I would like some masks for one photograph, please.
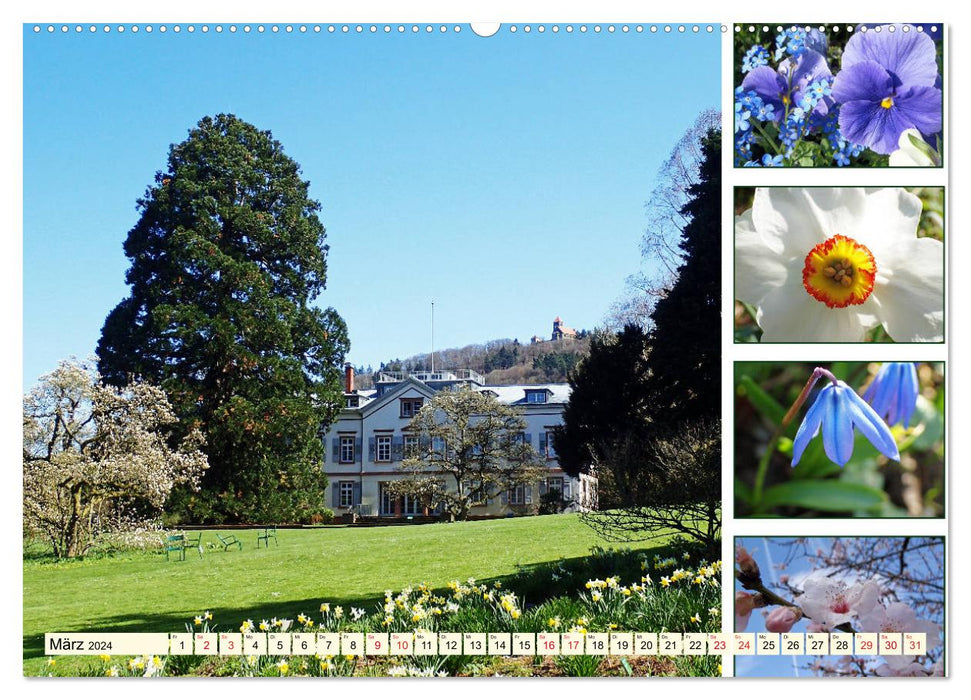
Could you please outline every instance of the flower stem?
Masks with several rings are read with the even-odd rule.
[[[788,425],[797,414],[807,399],[816,382],[823,376],[835,385],[838,381],[832,373],[822,367],[816,367],[799,395],[784,416],[769,442],[758,464],[753,491],[753,508],[759,511],[763,495],[764,483],[770,461],[775,452],[778,443]]]

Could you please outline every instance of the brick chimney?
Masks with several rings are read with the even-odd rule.
[[[354,393],[355,390],[354,385],[354,368],[352,364],[348,363],[345,366],[345,393]]]

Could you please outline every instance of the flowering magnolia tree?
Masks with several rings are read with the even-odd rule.
[[[442,390],[429,399],[407,427],[418,438],[416,447],[398,467],[403,477],[387,486],[393,495],[411,495],[430,508],[439,507],[453,519],[466,520],[474,506],[499,498],[508,499],[508,492],[518,487],[531,488],[546,474],[545,465],[529,444],[522,440],[526,424],[520,408],[500,403],[494,396],[464,387],[457,390]]]
[[[119,389],[102,384],[93,362],[64,361],[25,396],[23,404],[23,503],[25,532],[42,534],[50,542],[57,557],[72,557],[84,554],[100,533],[147,524],[157,516],[176,483],[196,487],[208,464],[201,450],[203,439],[198,429],[191,429],[177,444],[171,444],[172,430],[178,422],[162,389],[141,382]]]
[[[735,250],[736,341],[772,342],[860,342],[865,341],[942,342],[944,321],[944,253],[941,212],[943,192],[939,187],[915,192],[900,188],[772,188],[745,190],[736,194]]]
[[[815,368],[809,363],[737,363],[735,427],[736,513],[743,516],[799,516],[825,514],[848,514],[871,517],[936,516],[943,513],[943,438],[945,398],[942,364],[899,362],[877,363],[841,362]]]
[[[925,653],[879,656],[811,656],[805,668],[821,676],[922,676],[943,675],[944,549],[942,538],[902,537],[872,538],[812,538],[778,539],[738,538],[736,552],[735,631],[814,632],[924,633],[926,637]],[[761,612],[761,620],[752,617]]]
[[[943,118],[941,26],[904,24],[822,28],[810,27],[753,27],[736,33],[734,129],[735,135],[735,165],[744,167],[884,165],[940,166]]]

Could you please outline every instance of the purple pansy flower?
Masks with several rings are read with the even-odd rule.
[[[797,59],[786,59],[779,64],[778,71],[766,66],[757,67],[747,74],[742,83],[743,90],[756,92],[766,104],[771,104],[774,109],[774,120],[778,121],[786,115],[788,109],[798,106],[806,92],[812,84],[824,79],[828,80],[833,78],[823,55],[811,49],[805,49]],[[818,101],[813,111],[823,117],[827,113],[832,100],[827,97]]]
[[[936,85],[938,80],[935,42],[923,33],[911,30],[890,32],[886,26],[879,31],[870,30],[854,35],[846,45],[842,58],[842,68],[834,80],[832,94],[842,104],[839,123],[843,136],[853,142],[868,147],[877,153],[888,154],[897,149],[900,135],[905,129],[914,128],[928,136],[940,131],[942,124],[942,92]]]

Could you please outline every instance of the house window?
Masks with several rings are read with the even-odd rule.
[[[563,477],[549,477],[547,480],[547,489],[548,493],[557,492],[559,499],[563,497]]]
[[[386,484],[381,484],[381,514],[386,516],[405,515],[419,515],[423,514],[424,510],[419,497],[408,494],[396,496],[391,493]]]
[[[557,457],[554,445],[554,432],[545,432],[545,455],[547,459],[554,459]]]
[[[392,454],[392,435],[381,435],[376,437],[376,441],[375,448],[376,448],[375,457],[375,462],[390,462]]]
[[[512,505],[527,505],[532,503],[532,491],[530,486],[519,485],[510,490],[509,495],[509,503]]]
[[[417,457],[419,454],[419,440],[418,436],[412,435],[405,435],[403,438],[403,454],[405,458]]]
[[[343,508],[354,506],[354,483],[350,481],[342,481],[338,483],[339,493],[339,506]]]
[[[479,505],[484,505],[486,501],[485,495],[480,483],[469,481],[464,482],[464,491],[468,494],[469,504],[474,506]]]
[[[548,399],[548,390],[545,389],[541,390],[526,390],[526,402],[532,404],[543,403],[547,403]]]
[[[404,398],[400,400],[400,417],[405,418],[411,418],[417,415],[423,405],[423,399],[419,398]]]
[[[339,463],[351,463],[355,462],[355,436],[340,436],[340,444]]]

